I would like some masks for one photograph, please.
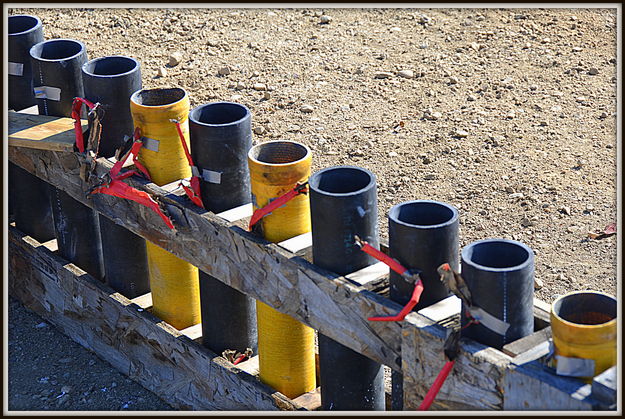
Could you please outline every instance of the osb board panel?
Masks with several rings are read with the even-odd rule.
[[[9,146],[13,146],[42,149],[71,152],[75,143],[74,124],[74,120],[70,118],[38,115],[34,115],[16,112],[9,112]],[[83,128],[87,126],[87,121],[83,121]]]
[[[158,395],[175,408],[187,410],[293,410],[299,407],[284,396],[261,383],[254,377],[238,369],[225,360],[190,339],[117,293],[10,226],[9,239],[9,292],[26,306],[54,324],[75,341],[96,353],[120,371]]]

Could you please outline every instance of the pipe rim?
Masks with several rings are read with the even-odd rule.
[[[275,140],[261,143],[254,146],[250,149],[248,153],[248,157],[250,161],[258,165],[272,167],[286,167],[291,165],[295,165],[306,160],[310,158],[311,154],[311,149],[304,144],[298,142],[285,140]],[[303,148],[305,152],[304,156],[299,159],[288,162],[282,163],[271,163],[262,161],[257,159],[254,155],[260,154],[256,152],[260,147],[265,147],[272,144],[277,144],[280,143],[284,143],[291,144]]]
[[[82,65],[82,72],[91,77],[104,78],[111,78],[122,77],[132,73],[140,69],[140,65],[139,61],[131,57],[120,55],[113,55],[111,56],[99,57],[91,60]],[[123,73],[109,74],[97,74],[90,71],[87,68],[91,66],[95,66],[100,61],[110,60],[111,59],[120,59],[129,61],[133,63],[134,67],[130,70]]]
[[[34,31],[38,29],[42,26],[42,22],[41,21],[37,16],[27,15],[13,15],[8,17],[10,21],[13,17],[13,19],[18,18],[27,18],[36,20],[34,26],[30,27],[30,28],[23,31],[19,32],[8,33],[9,36],[17,36],[29,33]],[[9,25],[10,27],[10,22]]]
[[[39,61],[46,62],[59,62],[68,61],[77,57],[84,53],[85,53],[86,49],[85,45],[81,41],[73,39],[63,38],[57,38],[40,42],[32,46],[29,52],[31,57]],[[65,42],[77,44],[80,46],[80,50],[74,55],[57,59],[49,59],[43,58],[38,55],[34,55],[33,52],[40,48],[45,44],[59,43],[61,42]]]
[[[443,202],[432,200],[413,200],[407,201],[395,205],[389,210],[388,217],[394,223],[408,227],[423,229],[434,229],[449,226],[455,223],[459,217],[459,211],[453,206]],[[398,217],[401,207],[415,204],[434,204],[446,208],[452,212],[452,216],[447,222],[436,224],[417,224],[409,223],[398,219]]]
[[[573,291],[560,296],[551,304],[551,315],[560,322],[565,325],[571,327],[589,330],[610,327],[616,324],[618,314],[612,319],[606,322],[598,324],[582,324],[569,321],[560,316],[556,311],[556,304],[562,302],[565,298],[569,298],[572,296],[586,294],[593,294],[602,296],[613,300],[618,305],[617,299],[611,295],[600,291],[586,290],[580,291]]]
[[[188,99],[188,95],[185,89],[178,87],[173,87],[171,88],[159,88],[145,89],[143,88],[138,90],[131,95],[130,100],[131,104],[138,107],[142,108],[151,109],[155,109],[161,107],[171,107],[183,102]],[[172,90],[170,91],[178,90],[183,93],[182,97],[178,100],[164,104],[152,105],[146,105],[137,101],[140,95],[145,92],[157,91],[159,90]]]
[[[461,252],[461,262],[479,270],[491,272],[508,272],[521,270],[534,263],[534,253],[530,247],[521,242],[514,240],[499,238],[490,238],[475,241],[470,243],[463,248]],[[475,247],[486,243],[490,244],[497,243],[502,243],[511,244],[519,247],[527,252],[528,257],[521,263],[513,266],[509,266],[501,268],[493,267],[479,264],[470,259],[469,257]]]
[[[365,168],[348,165],[340,165],[338,166],[332,166],[320,170],[311,175],[309,179],[309,185],[310,189],[321,195],[336,197],[346,197],[358,195],[367,190],[369,190],[372,186],[376,184],[376,178],[375,174]],[[319,188],[319,181],[322,175],[326,174],[331,171],[346,170],[346,169],[363,173],[369,176],[369,182],[364,186],[354,191],[338,193],[326,191]]]
[[[194,123],[201,126],[210,127],[225,127],[237,125],[251,116],[249,108],[242,104],[237,103],[233,102],[223,101],[218,102],[212,102],[207,104],[201,105],[193,109],[189,114],[189,120]],[[200,112],[209,107],[224,106],[222,105],[237,107],[243,109],[245,113],[245,115],[237,120],[225,123],[215,124],[203,122],[198,119]]]

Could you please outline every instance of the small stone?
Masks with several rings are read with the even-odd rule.
[[[71,386],[64,386],[61,388],[61,392],[67,394],[71,392],[72,388]]]
[[[258,126],[254,128],[254,133],[258,135],[261,135],[265,133],[266,131],[266,129],[262,126]]]
[[[519,192],[517,193],[511,193],[509,196],[509,198],[523,198],[524,196],[524,194]]]
[[[547,126],[549,125],[548,122],[549,121],[540,121],[539,124],[541,126]]]
[[[411,70],[402,70],[398,72],[398,76],[402,77],[403,78],[407,78],[411,79],[414,78],[414,72]]]
[[[377,79],[384,79],[393,77],[393,73],[389,72],[382,71],[378,71],[374,73],[374,78]]]
[[[355,150],[352,154],[353,156],[358,157],[363,157],[365,155],[363,151],[359,149]]]
[[[323,15],[319,17],[319,23],[322,24],[327,24],[331,22],[332,21],[332,17],[328,15]]]
[[[267,90],[267,86],[265,84],[261,83],[256,83],[253,85],[253,89],[257,91],[265,91]]]
[[[312,113],[314,110],[313,106],[307,104],[300,106],[300,111],[303,113]]]
[[[600,72],[599,71],[598,69],[593,67],[588,70],[588,74],[591,75],[596,75]]]
[[[522,219],[521,224],[522,227],[530,227],[536,225],[536,223],[532,220],[525,217],[525,218]]]
[[[461,138],[464,138],[468,136],[469,134],[466,130],[460,129],[456,129],[454,133],[454,136]]]
[[[584,49],[580,47],[573,47],[572,50],[574,52],[580,52]]]
[[[182,52],[178,51],[176,51],[169,56],[169,60],[168,62],[169,66],[173,67],[177,65],[182,61],[183,57],[183,56]]]
[[[567,279],[567,277],[562,273],[561,273],[556,276],[556,280],[561,281],[566,281]]]
[[[271,99],[271,93],[267,91],[266,90],[263,94],[263,99],[266,100],[267,100]]]
[[[451,84],[456,84],[460,81],[459,80],[456,76],[451,76],[450,78],[449,76],[448,83]]]
[[[467,97],[467,101],[476,101],[477,99],[478,98],[474,95],[468,95]]]
[[[535,290],[539,290],[543,288],[544,284],[542,280],[535,276],[534,277],[534,288]]]
[[[160,67],[157,71],[157,76],[160,77],[166,77],[167,75],[167,71],[164,67]]]
[[[581,103],[586,101],[586,97],[582,96],[580,96],[575,99],[577,101],[575,102]]]
[[[577,232],[578,228],[575,226],[571,226],[567,227],[567,232],[572,233],[573,233]]]
[[[554,112],[561,112],[563,108],[559,105],[553,105],[555,106],[551,107],[551,111]]]
[[[435,180],[436,178],[437,177],[433,174],[427,174],[424,176],[424,180]]]
[[[569,215],[571,215],[571,209],[567,206],[562,206],[559,211],[564,214]]]
[[[506,118],[509,119],[513,119],[515,116],[516,115],[514,111],[510,111],[506,114]]]
[[[431,113],[429,119],[436,120],[442,118],[442,113],[436,111]]]
[[[236,95],[232,95],[230,99],[231,99],[231,101],[235,102],[243,98],[243,96],[239,94],[234,94]]]
[[[241,90],[245,89],[246,86],[245,85],[243,82],[237,82],[235,86],[235,90]]]
[[[228,75],[232,72],[231,71],[230,67],[226,66],[225,66],[218,69],[218,74],[224,76],[224,75]]]
[[[477,43],[473,42],[470,44],[470,48],[476,51],[478,51],[480,49],[480,45]]]
[[[392,151],[388,153],[388,156],[391,157],[398,157],[398,153],[394,151]]]

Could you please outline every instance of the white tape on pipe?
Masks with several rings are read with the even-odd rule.
[[[205,169],[203,169],[202,172],[202,178],[207,182],[216,184],[220,184],[221,182],[221,178],[222,172],[213,171]]]
[[[40,99],[44,99],[56,101],[60,101],[61,93],[61,89],[56,87],[46,86],[39,86],[34,88],[35,98]]]
[[[22,76],[23,74],[23,64],[21,63],[9,62],[8,65],[8,71],[9,75],[16,76]]]
[[[159,150],[159,146],[160,142],[157,140],[150,138],[146,137],[142,137],[143,146],[147,149],[156,152],[160,151]]]
[[[508,329],[510,324],[503,321],[486,312],[482,308],[473,306],[469,310],[470,314],[485,327],[494,332],[500,335],[504,336]]]
[[[574,377],[590,377],[594,376],[595,366],[595,361],[592,359],[577,358],[561,356],[562,355],[556,355],[556,359],[557,365],[556,372],[558,375]]]

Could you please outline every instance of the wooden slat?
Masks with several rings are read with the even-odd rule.
[[[9,228],[9,293],[81,345],[93,351],[117,369],[153,392],[177,409],[216,410],[294,410],[300,407],[284,396],[261,383],[254,377],[236,368],[230,363],[146,311],[139,312],[129,300],[15,229]]]
[[[190,339],[195,341],[202,337],[202,325],[203,324],[199,323],[198,324],[191,326],[188,327],[182,330],[180,330],[180,333],[186,336]]]
[[[348,279],[358,285],[364,286],[373,282],[377,282],[384,278],[388,277],[389,273],[389,266],[381,262],[379,262],[344,276]]]
[[[303,234],[299,235],[278,243],[278,247],[279,246],[291,252],[296,254],[309,248],[311,248],[312,244],[312,232],[308,232]]]
[[[248,373],[253,376],[258,376],[259,372],[259,356],[257,355],[238,364],[237,363],[236,368],[237,368]]]
[[[518,355],[531,349],[548,340],[551,336],[551,327],[547,327],[536,332],[530,335],[505,345],[502,349],[503,352],[513,357]]]
[[[144,310],[151,308],[153,304],[151,292],[142,295],[138,297],[131,299],[130,302],[135,304]]]
[[[229,222],[234,222],[247,217],[251,217],[253,210],[253,203],[249,203],[217,214],[215,214],[219,217]]]
[[[75,143],[74,122],[71,118],[48,116],[34,115],[18,112],[9,112],[9,146],[18,147],[23,147],[68,152],[72,152]],[[87,127],[87,122],[83,120],[83,128]]]
[[[321,406],[321,388],[317,387],[316,389],[312,391],[299,396],[292,401],[299,406],[304,410],[312,411],[316,410],[320,410]]]
[[[289,315],[352,349],[396,370],[402,369],[398,362],[401,343],[400,324],[393,322],[369,322],[366,318],[376,315],[391,315],[402,309],[400,305],[355,285],[345,278],[319,268],[275,244],[270,243],[191,204],[187,198],[173,197],[155,185],[137,178],[129,179],[128,183],[158,197],[172,215],[176,225],[175,231],[168,229],[158,215],[151,210],[134,202],[102,194],[95,195],[89,199],[84,198],[89,187],[78,177],[78,160],[74,154],[10,147],[10,160],[68,193],[72,197],[89,206],[128,229],[192,264],[228,285]],[[105,159],[98,159],[97,174],[108,172],[112,164]]]

